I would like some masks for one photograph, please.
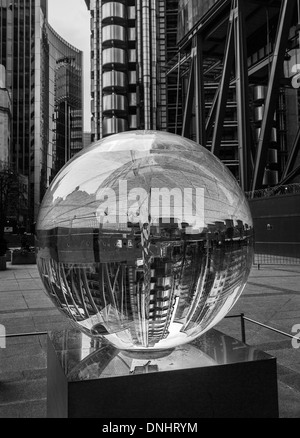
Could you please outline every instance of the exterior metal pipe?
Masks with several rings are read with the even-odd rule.
[[[152,0],[151,5],[151,33],[152,37],[150,41],[151,41],[151,54],[152,76],[152,106],[151,104],[152,110],[152,124],[151,129],[157,129],[157,70],[156,66],[157,54],[157,42],[156,38],[153,38],[153,35],[157,35],[157,22],[156,18],[157,12],[156,7],[157,9],[157,2]]]
[[[181,67],[180,63],[181,59],[181,55],[179,51],[178,56],[178,63],[177,82],[177,87],[176,104],[176,108],[175,127],[175,134],[178,134],[178,123],[179,105],[179,98],[180,80],[180,74],[181,70],[180,67]]]
[[[219,86],[215,94],[210,111],[206,122],[206,137],[207,139],[210,135],[213,127],[215,114],[216,114],[217,107],[219,96],[220,91],[220,87]]]
[[[116,2],[111,3],[106,3],[102,5],[102,24],[109,22],[106,26],[102,27],[102,45],[109,46],[102,51],[102,66],[109,69],[110,77],[107,71],[102,73],[102,84],[109,76],[113,81],[123,76],[124,87],[126,82],[125,73],[117,70],[125,70],[126,64],[126,45],[127,41],[125,25],[127,20],[127,9],[123,4]],[[104,117],[103,124],[103,136],[109,135],[117,132],[121,132],[127,129],[127,121],[122,118],[115,117],[115,115],[121,115],[125,117],[127,106],[127,98],[123,95],[115,94],[115,89],[112,87],[109,94],[103,95],[102,100],[102,110],[103,114],[110,114],[114,117],[108,119]],[[118,24],[122,19],[122,25]]]
[[[249,105],[249,86],[248,77],[247,54],[246,33],[243,6],[244,8],[244,1],[240,0],[236,0],[236,10],[234,20],[235,31],[236,71],[237,108],[238,124],[238,130],[240,173],[240,185],[245,192],[250,189],[249,168],[251,146]]]
[[[151,69],[150,46],[150,0],[142,0],[142,18],[143,40],[143,77],[144,99],[144,118],[145,130],[151,130],[151,115],[150,111],[151,105]]]
[[[190,129],[192,112],[192,108],[194,93],[194,56],[192,56],[192,60],[191,62],[189,79],[187,92],[185,109],[184,110],[183,120],[182,135],[184,137],[188,137]]]
[[[206,140],[205,117],[205,108],[204,85],[204,77],[202,45],[202,37],[199,33],[195,38],[196,57],[195,66],[194,65],[195,71],[194,77],[195,81],[195,86],[196,108],[196,141],[202,145],[202,146],[206,146]]]
[[[138,97],[137,108],[137,122],[139,126],[142,126],[143,113],[141,105],[142,89],[142,20],[141,13],[142,15],[141,2],[143,0],[137,0],[136,5],[136,16],[137,38],[137,93]]]
[[[230,83],[230,79],[231,73],[234,57],[234,36],[233,13],[233,8],[230,15],[228,32],[226,44],[225,53],[223,72],[220,85],[219,93],[219,97],[217,105],[216,117],[212,143],[212,152],[218,157],[221,145],[223,128],[223,124],[225,116],[228,94]]]

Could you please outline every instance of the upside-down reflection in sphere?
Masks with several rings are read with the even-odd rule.
[[[117,348],[136,351],[169,349],[191,341],[211,328],[227,315],[238,299],[246,284],[251,268],[253,252],[252,236],[253,224],[247,201],[236,181],[223,164],[204,148],[191,141],[175,135],[161,132],[134,131],[116,135],[100,141],[85,149],[66,165],[54,180],[42,203],[37,224],[37,257],[39,271],[47,292],[58,308],[84,332],[93,337],[104,337]]]

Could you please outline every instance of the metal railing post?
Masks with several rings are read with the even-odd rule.
[[[246,343],[246,337],[245,320],[245,315],[243,312],[241,315],[241,325],[242,337],[242,341],[245,345]]]

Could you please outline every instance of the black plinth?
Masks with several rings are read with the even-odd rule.
[[[75,331],[51,332],[48,339],[48,397],[47,406],[49,418],[100,418],[104,419],[131,418],[143,419],[222,418],[278,418],[278,397],[276,359],[244,344],[215,330],[210,331],[192,343],[153,357],[136,357],[105,344],[95,346],[87,336]]]

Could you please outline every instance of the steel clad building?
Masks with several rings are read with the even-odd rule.
[[[168,66],[168,76],[173,78],[174,84],[177,77],[177,115],[182,118],[176,121],[177,125],[182,124],[182,135],[192,138],[205,146],[225,162],[246,192],[253,192],[260,189],[299,181],[300,165],[299,144],[300,132],[299,124],[300,116],[299,93],[300,49],[299,44],[300,18],[299,3],[295,0],[257,1],[249,0],[180,0],[178,20],[178,54]]]
[[[150,129],[167,130],[167,99],[168,87],[166,75],[166,68],[168,52],[168,40],[172,32],[177,24],[177,1],[124,0],[114,1],[85,0],[91,14],[91,51],[92,129],[94,140],[116,133],[136,129]],[[173,15],[173,26],[170,31],[166,25],[166,20],[172,21]],[[173,51],[176,44],[176,38],[173,39]],[[176,24],[174,26],[174,9]]]
[[[47,0],[0,0],[0,63],[6,68],[6,85],[12,97],[12,119],[10,161],[19,173],[28,178],[29,196],[28,216],[23,219],[23,224],[28,227],[35,221],[41,200],[52,178],[71,156],[76,151],[82,147],[82,53],[62,39],[49,25],[47,21]],[[23,218],[15,218],[19,221]]]

